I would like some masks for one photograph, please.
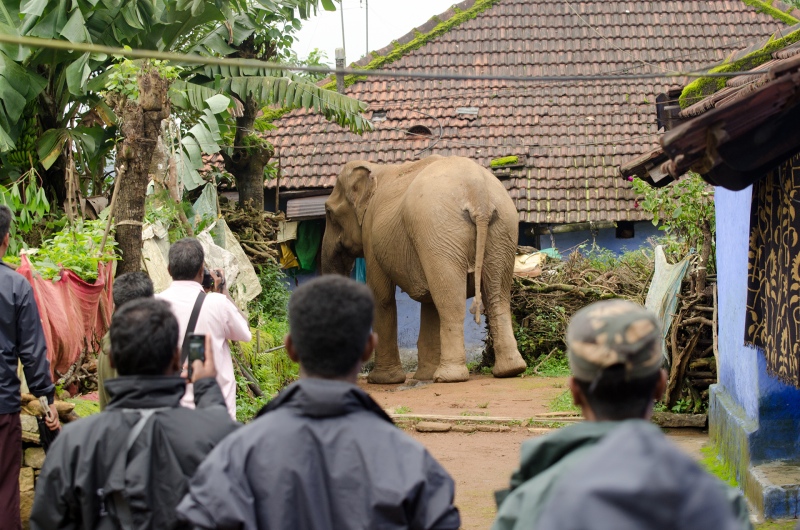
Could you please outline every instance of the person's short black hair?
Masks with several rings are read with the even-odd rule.
[[[12,215],[11,211],[8,207],[4,205],[0,205],[0,243],[10,231]]]
[[[625,366],[620,364],[611,367],[603,371],[596,383],[575,379],[597,419],[614,421],[618,420],[643,418],[648,408],[654,399],[654,393],[661,376],[661,371],[641,378],[626,380]]]
[[[115,279],[113,286],[113,299],[116,309],[130,301],[142,298],[150,298],[154,296],[154,287],[152,282],[148,275],[142,271],[136,271],[123,274]]]
[[[177,348],[179,330],[178,323],[167,302],[153,298],[142,298],[128,302],[117,309],[113,316],[110,331],[112,359],[119,375],[163,375],[169,367]]]
[[[310,374],[322,377],[340,377],[349,374],[364,353],[372,328],[374,316],[374,301],[371,291],[367,286],[339,275],[327,275],[308,282],[297,289],[291,297],[288,310],[290,334],[301,365]]]
[[[204,264],[204,252],[202,246],[198,240],[194,238],[184,238],[172,244],[169,250],[168,257],[169,272],[172,278],[177,281],[195,279]]]

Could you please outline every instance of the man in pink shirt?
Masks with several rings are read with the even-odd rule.
[[[217,370],[217,381],[222,391],[228,411],[232,418],[236,420],[236,384],[232,359],[228,340],[249,342],[252,338],[248,322],[231,299],[221,271],[215,271],[213,292],[208,293],[202,303],[193,333],[210,335],[213,346],[214,360]],[[182,345],[192,312],[199,295],[204,292],[203,284],[204,270],[204,252],[200,243],[194,238],[185,238],[174,243],[170,248],[168,258],[168,269],[173,281],[170,287],[155,296],[168,302],[179,323],[179,346]],[[181,405],[194,409],[193,387],[189,384]]]

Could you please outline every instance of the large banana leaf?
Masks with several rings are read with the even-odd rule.
[[[215,94],[204,101],[203,114],[197,122],[180,141],[177,166],[179,179],[187,190],[192,190],[205,183],[198,171],[204,166],[203,154],[211,154],[221,151],[219,143],[222,139],[222,132],[219,127],[225,127],[225,121],[228,117],[228,109],[232,103],[229,97],[221,94]]]

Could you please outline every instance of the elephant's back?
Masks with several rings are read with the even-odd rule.
[[[491,217],[500,217],[516,225],[518,213],[513,201],[502,183],[488,170],[470,158],[453,156],[449,157],[441,157],[420,170],[415,179],[410,183],[405,197],[405,201],[426,201],[432,206],[438,202],[443,205],[486,207],[489,212],[497,212]]]

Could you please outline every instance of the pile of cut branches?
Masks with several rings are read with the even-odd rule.
[[[652,252],[640,250],[626,253],[619,257],[607,252],[590,252],[586,256],[576,251],[564,261],[549,261],[544,267],[542,274],[535,278],[514,278],[511,306],[518,348],[530,366],[535,365],[535,360],[542,356],[565,351],[564,337],[568,321],[576,311],[595,301],[612,298],[623,298],[643,304],[653,271]]]
[[[700,413],[705,412],[709,399],[709,386],[717,382],[716,348],[717,344],[716,276],[703,277],[702,285],[698,285],[696,267],[683,283],[675,315],[667,336],[666,346],[671,360],[669,371],[668,387],[665,398],[666,407],[675,412],[685,412]]]
[[[279,261],[279,250],[276,241],[279,223],[285,219],[283,213],[276,214],[251,208],[236,209],[230,203],[221,202],[221,212],[231,230],[236,236],[240,244],[253,265],[257,265]]]

